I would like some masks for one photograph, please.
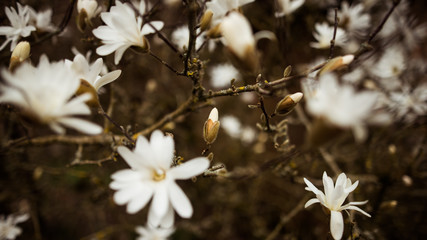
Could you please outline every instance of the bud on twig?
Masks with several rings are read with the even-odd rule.
[[[14,71],[19,65],[29,57],[30,53],[30,45],[29,43],[25,41],[20,41],[14,49],[11,56],[10,60],[9,69],[10,71]]]
[[[288,95],[280,101],[279,102],[276,106],[275,110],[275,114],[280,115],[285,115],[292,111],[297,104],[302,98],[304,93],[298,92],[290,95]]]
[[[317,75],[320,76],[326,73],[331,72],[335,70],[339,69],[350,64],[354,59],[354,55],[347,55],[343,56],[340,56],[332,59],[322,67],[319,71]]]
[[[207,144],[211,144],[215,141],[219,131],[220,123],[218,120],[218,112],[217,108],[213,108],[211,111],[207,121],[205,122],[203,130],[203,135],[204,139]]]
[[[212,21],[213,13],[211,10],[206,10],[200,21],[200,28],[201,32],[202,32],[209,28],[211,24]]]

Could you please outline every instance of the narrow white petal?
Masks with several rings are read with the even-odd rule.
[[[169,204],[168,210],[165,216],[162,218],[160,223],[160,227],[165,228],[172,228],[174,224],[174,212],[173,208],[171,204]]]
[[[345,192],[349,193],[353,191],[357,188],[359,181],[357,181],[349,187],[347,188],[345,188]]]
[[[88,121],[82,119],[69,117],[71,118],[59,118],[57,121],[62,124],[67,126],[68,127],[73,128],[81,132],[92,135],[100,134],[103,130],[102,127]]]
[[[145,168],[146,165],[144,165],[142,159],[139,158],[138,154],[134,154],[136,153],[130,151],[127,147],[121,146],[120,145],[117,149],[117,151],[131,168],[135,170]]]
[[[316,195],[320,193],[321,191],[316,188],[308,179],[304,178],[304,182],[305,182],[309,190],[313,192],[315,195],[316,193]]]
[[[342,216],[341,212],[335,211],[331,211],[331,215],[330,226],[331,233],[334,239],[338,240],[341,239],[343,234],[344,228],[343,216]]]
[[[306,208],[310,206],[315,203],[320,203],[319,199],[315,198],[311,198],[313,199],[308,200],[304,206],[304,208]]]
[[[157,32],[155,30],[156,28],[156,30],[160,31],[163,28],[164,24],[162,21],[153,21],[149,23],[145,24],[141,30],[141,34],[144,35],[145,35]],[[153,26],[154,26],[155,29],[149,25],[151,24]]]
[[[115,80],[121,75],[121,70],[116,70],[109,73],[108,73],[95,81],[94,87],[97,91],[103,86],[114,81]]]
[[[176,167],[172,168],[169,170],[169,174],[173,176],[173,178],[179,180],[188,179],[198,175],[202,173],[208,168],[210,163],[208,159],[204,157],[199,157],[194,159],[193,159],[186,162]]]
[[[157,165],[163,169],[169,169],[173,159],[174,155],[174,142],[171,136],[165,136],[160,130],[156,130],[151,134],[150,143],[151,148],[156,159],[156,161]]]
[[[131,170],[132,169],[122,169],[124,170],[120,170],[111,175],[111,177],[114,181],[115,180],[122,182],[126,182],[133,181],[137,180],[141,178],[141,174],[139,172]],[[123,148],[126,148],[124,147],[120,146]]]
[[[191,217],[193,213],[193,209],[190,201],[188,198],[179,186],[174,182],[173,182],[169,188],[169,193],[170,201],[172,205],[178,214],[179,215],[184,218],[189,218]]]
[[[353,206],[349,205],[351,206],[347,206],[341,210],[354,210],[358,211],[363,214],[369,217],[371,217],[371,215],[366,212],[358,207],[357,206]]]
[[[151,207],[153,210],[155,215],[160,216],[158,217],[163,218],[167,212],[168,208],[169,201],[168,192],[168,183],[164,182],[161,183],[155,186],[155,191],[153,199],[151,205],[150,209]]]
[[[149,187],[145,187],[141,189],[140,188],[139,194],[132,198],[129,202],[127,206],[127,211],[129,214],[133,214],[136,213],[142,209],[146,206],[148,202],[151,198],[153,194],[153,189]]]

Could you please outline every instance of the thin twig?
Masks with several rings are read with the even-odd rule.
[[[26,137],[8,141],[5,146],[1,147],[4,149],[9,149],[13,147],[19,147],[23,146],[32,145],[38,146],[52,144],[52,143],[71,144],[110,144],[114,142],[121,143],[124,137],[120,135],[101,134],[103,135],[87,136],[77,136],[57,135],[53,135],[45,136],[29,139]]]
[[[270,132],[271,130],[269,120],[269,116],[267,112],[266,111],[264,104],[263,97],[261,96],[259,96],[259,106],[261,109],[265,119],[265,124],[267,128],[267,132]]]
[[[196,32],[197,20],[197,14],[198,6],[196,1],[192,0],[191,0],[188,5],[189,13],[188,19],[189,25],[188,23],[189,35],[189,40],[187,53],[186,53],[184,61],[184,75],[187,75],[189,70],[189,64],[190,66],[189,60],[193,58],[193,53],[197,52],[196,51],[195,46],[197,36]]]
[[[102,115],[112,123],[115,127],[119,129],[122,133],[131,143],[135,144],[135,142],[132,138],[127,132],[124,127],[120,125],[116,122],[106,113],[105,112],[101,106],[99,109],[99,113]]]
[[[165,66],[170,70],[176,74],[180,76],[185,76],[185,74],[176,70],[166,62],[156,55],[150,51],[149,50],[149,55],[153,57],[158,61]]]
[[[329,58],[327,59],[332,59],[334,50],[336,36],[337,32],[339,18],[338,20],[338,8],[336,8],[334,9],[335,13],[335,17],[334,28],[333,37],[331,41],[330,42],[330,49]]]
[[[172,43],[158,30],[149,22],[146,23],[153,28],[158,36],[159,36],[159,38],[165,42],[167,46],[171,48],[174,52],[178,53],[180,58],[182,59],[183,57],[182,53],[175,47],[173,43]]]

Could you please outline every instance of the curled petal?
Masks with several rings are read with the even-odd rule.
[[[315,198],[310,199],[309,202],[308,200],[304,206],[304,208],[306,208],[315,203],[320,203],[319,199]]]

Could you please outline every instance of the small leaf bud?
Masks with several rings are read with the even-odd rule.
[[[216,140],[218,133],[220,125],[220,123],[218,120],[218,112],[217,108],[213,108],[211,111],[207,121],[205,122],[203,130],[203,135],[204,139],[207,144],[211,144]]]
[[[298,92],[290,95],[288,95],[284,98],[276,105],[275,114],[280,115],[285,115],[292,111],[298,102],[302,99],[304,93]]]
[[[291,74],[292,70],[292,66],[290,65],[286,67],[283,74],[283,77],[287,77]]]

